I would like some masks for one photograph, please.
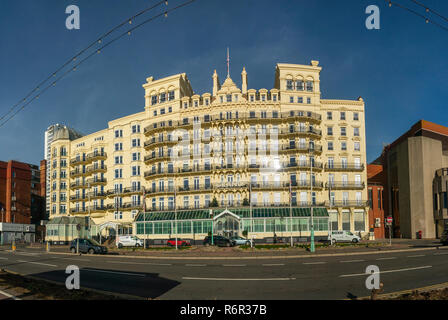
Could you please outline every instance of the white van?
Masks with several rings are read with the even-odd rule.
[[[328,239],[331,243],[340,242],[351,242],[356,243],[360,241],[362,239],[357,235],[356,235],[349,231],[341,231],[337,230],[339,231],[331,231],[328,237]]]
[[[143,240],[142,240],[135,236],[119,236],[117,242],[117,246],[118,248],[127,247],[139,247],[143,246]]]

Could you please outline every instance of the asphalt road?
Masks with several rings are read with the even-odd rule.
[[[66,255],[38,252],[32,249],[24,249],[14,252],[0,251],[0,267],[23,274],[65,283],[66,277],[65,270],[68,265],[75,265],[79,267],[81,276],[80,281],[82,287],[90,288],[144,298],[201,300],[206,299],[242,299],[246,300],[269,299],[342,299],[365,296],[370,294],[365,285],[367,265],[375,265],[379,267],[381,280],[384,284],[384,293],[393,292],[448,282],[448,249],[434,249],[427,250],[343,256],[281,259],[197,260],[186,260],[139,258],[126,258],[121,256],[77,255]]]

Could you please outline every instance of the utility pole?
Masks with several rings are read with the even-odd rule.
[[[311,200],[311,207],[310,205],[311,215],[311,235],[310,252],[314,253],[315,251],[314,234],[314,230],[313,211],[313,204]],[[312,172],[313,166],[311,155],[311,147],[310,149],[310,185],[311,195],[311,199],[312,201],[313,185],[313,178],[312,180],[313,174]]]

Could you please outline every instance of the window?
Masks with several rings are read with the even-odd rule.
[[[115,169],[115,178],[117,179],[122,178],[122,169]]]
[[[353,115],[353,119],[354,121],[358,121],[359,119],[359,113],[358,112],[354,112]]]
[[[151,97],[151,105],[153,105],[157,104],[157,99],[158,101],[157,96],[156,97],[155,95]]]
[[[327,130],[327,134],[328,136],[332,136],[333,134],[333,127],[328,127]]]
[[[365,217],[364,212],[356,212],[355,210],[354,215],[354,227],[355,231],[365,231]]]
[[[175,98],[175,91],[173,90],[174,91],[169,91],[169,98],[168,96],[169,101],[176,99]]]
[[[356,151],[360,151],[360,143],[358,142],[354,142],[354,150]]]
[[[140,133],[140,125],[133,125],[132,128],[132,133]]]
[[[304,82],[301,80],[297,80],[296,83],[296,90],[301,91],[305,90],[304,89]]]
[[[140,139],[132,139],[132,147],[140,147]]]
[[[122,151],[123,149],[122,143],[116,143],[115,146],[115,151]]]
[[[160,96],[160,103],[164,103],[166,100],[166,93],[161,93]]]
[[[303,97],[298,97],[298,101],[296,102],[300,103],[303,103]]]
[[[359,128],[355,127],[354,130],[354,136],[360,137],[359,136]]]
[[[140,174],[140,166],[133,166],[132,169],[132,176],[139,176]]]
[[[342,151],[346,151],[347,149],[347,144],[344,140],[342,143],[341,141],[341,149]]]
[[[154,110],[153,113],[154,116],[157,116],[157,110]]]
[[[346,127],[341,127],[341,136],[346,136]]]
[[[293,81],[291,80],[287,80],[286,87],[287,90],[293,90]]]
[[[290,103],[294,103],[294,97],[292,96],[290,96]]]
[[[226,102],[232,102],[232,96],[233,95],[230,94],[226,95]]]
[[[161,108],[163,109],[160,109],[160,115],[166,114],[165,113],[165,108]]]
[[[333,143],[334,142],[330,141],[328,143],[328,150],[330,151],[334,150],[333,147]]]
[[[332,120],[333,119],[332,116],[332,112],[331,111],[327,111],[327,120]]]
[[[312,92],[313,90],[313,81],[307,81],[306,84],[306,89],[308,92]]]
[[[340,112],[340,120],[346,120],[346,113],[344,112]]]
[[[311,104],[311,98],[309,97],[307,97],[307,104]]]
[[[123,162],[123,156],[115,156],[115,164],[122,164]]]
[[[172,112],[172,108],[170,105],[168,108],[168,112],[171,113]]]
[[[132,161],[140,161],[140,152],[134,152],[136,153],[132,153]]]

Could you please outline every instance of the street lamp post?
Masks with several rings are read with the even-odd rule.
[[[91,234],[91,206],[90,189],[90,181],[88,184],[88,211],[89,215],[88,228],[88,237],[90,240]]]

